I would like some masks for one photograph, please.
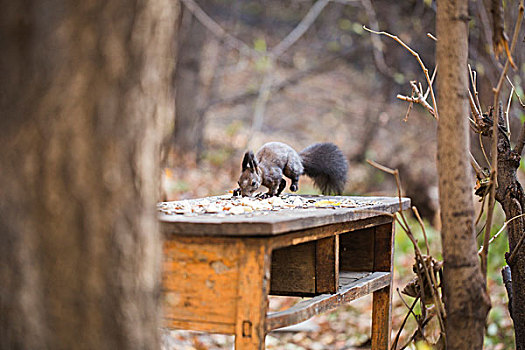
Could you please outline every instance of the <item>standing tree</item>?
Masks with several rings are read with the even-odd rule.
[[[483,344],[485,320],[490,306],[477,252],[474,228],[474,216],[471,177],[469,173],[468,154],[469,137],[468,130],[468,70],[467,66],[468,48],[468,0],[444,0],[438,2],[436,26],[437,38],[437,62],[440,71],[437,77],[437,82],[439,105],[438,140],[438,170],[442,229],[441,231],[444,262],[444,294],[446,313],[446,336],[448,349],[482,349]]]
[[[187,8],[183,6],[181,23],[178,41],[178,48],[177,75],[175,79],[176,99],[178,102],[175,115],[174,131],[175,149],[180,155],[189,154],[199,157],[203,147],[204,129],[204,113],[199,109],[202,107],[201,88],[201,80],[200,76],[201,66],[201,58],[206,36],[206,29]]]
[[[158,348],[159,298],[161,243],[155,216],[155,202],[158,195],[160,128],[173,114],[174,105],[170,88],[174,61],[175,20],[178,6],[176,1],[89,0],[80,2],[72,0],[24,1],[1,1],[0,24],[0,103],[2,114],[0,121],[0,141],[4,148],[0,155],[0,322],[0,349],[135,349]]]

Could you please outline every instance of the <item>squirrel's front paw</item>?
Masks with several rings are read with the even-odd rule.
[[[296,184],[292,184],[290,185],[290,189],[292,192],[296,192],[298,189],[298,185]]]
[[[236,196],[241,196],[241,189],[239,188],[235,189],[234,189],[232,194],[234,195],[232,196],[238,197]]]

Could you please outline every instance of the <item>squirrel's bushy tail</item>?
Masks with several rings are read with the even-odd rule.
[[[323,194],[342,194],[346,182],[348,167],[348,163],[342,151],[333,143],[318,143],[309,146],[300,153],[305,174],[313,179],[316,186],[320,189]]]

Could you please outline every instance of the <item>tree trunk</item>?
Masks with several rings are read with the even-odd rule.
[[[179,155],[187,155],[194,158],[199,156],[202,150],[203,145],[204,125],[204,114],[199,110],[202,106],[200,69],[201,63],[202,50],[205,42],[206,30],[202,24],[192,15],[190,11],[183,7],[182,13],[181,28],[179,37],[178,48],[177,75],[175,81],[177,106],[175,114],[174,135],[175,149]]]
[[[1,1],[0,22],[0,103],[2,114],[0,121],[1,166],[0,177],[0,349],[158,349],[161,240],[156,221],[155,202],[158,197],[160,126],[172,117],[174,105],[170,90],[174,60],[173,48],[177,1],[85,0]]]
[[[438,166],[440,201],[442,228],[442,246],[444,261],[444,293],[446,313],[446,337],[448,349],[482,349],[483,344],[485,320],[490,306],[490,302],[487,295],[477,253],[473,221],[473,200],[468,161],[468,90],[467,65],[468,43],[468,0],[444,0],[438,2],[437,13],[437,62],[439,69],[437,80],[439,103],[438,146]]]
[[[498,134],[498,187],[496,191],[496,199],[501,205],[505,213],[506,221],[523,214],[525,206],[525,195],[522,186],[518,181],[516,172],[519,167],[521,150],[513,150],[507,137],[500,131]],[[523,245],[516,254],[516,258],[509,262],[512,280],[511,288],[512,292],[510,303],[511,316],[514,324],[515,334],[516,349],[521,350],[525,350],[525,250]],[[525,227],[523,218],[512,219],[508,226],[509,251],[513,252],[520,238],[525,232]],[[501,106],[499,106],[500,121],[499,123],[503,125],[501,113]],[[511,254],[507,254],[507,259],[510,255]]]

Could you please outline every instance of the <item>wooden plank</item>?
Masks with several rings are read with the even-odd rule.
[[[233,243],[221,244],[214,244],[206,243],[206,238],[192,242],[183,242],[172,240],[164,241],[164,254],[162,282],[164,310],[164,317],[168,318],[198,322],[210,322],[226,324],[234,324],[237,299],[237,286],[239,277],[238,256],[243,253],[238,244]]]
[[[303,244],[277,249],[272,252],[271,267],[271,271],[270,294],[275,295],[301,296],[314,295],[316,291],[316,242],[309,242]]]
[[[375,240],[374,248],[373,271],[386,271],[390,272],[392,268],[393,246],[394,248],[393,233],[393,224],[384,224],[386,225],[377,226],[374,231],[374,242]]]
[[[270,275],[270,251],[267,242],[250,240],[246,239],[241,242],[241,252],[239,262],[238,301],[235,316],[235,350],[263,350],[265,347],[265,318],[267,310]]]
[[[332,224],[313,228],[300,230],[274,236],[271,237],[271,247],[274,249],[287,246],[300,244],[328,237],[339,234],[351,232],[367,228],[373,228],[373,227],[391,222],[392,218],[388,216],[378,216],[356,221]]]
[[[232,335],[235,334],[235,324],[231,324],[208,322],[187,320],[175,319],[164,317],[163,322],[163,327],[170,329],[178,329],[199,331],[211,333],[230,334]]]
[[[372,349],[388,350],[390,347],[391,325],[391,316],[392,284],[389,285],[373,293],[372,328],[371,341]],[[374,266],[374,271],[386,271],[390,272],[393,278],[393,260],[394,238],[393,224],[388,224],[376,227],[375,232],[375,243]]]
[[[340,258],[339,265],[341,270],[348,271],[373,271],[374,263],[374,248],[375,228],[370,228],[339,235],[339,252]]]
[[[162,224],[162,230],[167,234],[188,235],[229,236],[270,236],[298,230],[338,223],[355,221],[379,216],[381,212],[392,213],[399,209],[398,199],[394,197],[344,197],[360,201],[367,200],[380,202],[377,204],[364,207],[327,209],[315,208],[297,210],[285,209],[278,211],[270,212],[266,215],[254,215],[248,214],[220,217],[209,215],[186,216],[182,215],[170,215],[160,214],[159,218]],[[409,208],[410,200],[405,197],[402,202],[403,209]],[[343,197],[326,197],[322,199],[341,200]]]
[[[315,242],[315,290],[316,294],[332,293],[336,293],[338,289],[339,273],[339,255],[338,251],[339,247],[339,235],[334,236],[322,239]]]
[[[266,330],[269,331],[302,322],[317,314],[330,310],[389,285],[391,280],[391,275],[387,272],[374,272],[367,276],[351,283],[347,285],[341,286],[336,294],[324,294],[305,301],[301,302],[286,310],[268,314],[266,322]],[[346,273],[340,271],[340,276],[344,277]]]

